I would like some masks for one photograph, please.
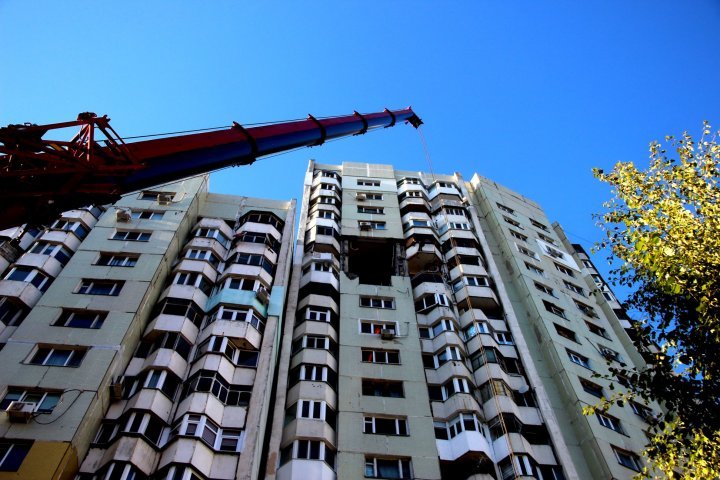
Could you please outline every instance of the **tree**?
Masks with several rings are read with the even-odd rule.
[[[595,169],[595,176],[612,187],[613,198],[603,206],[608,210],[597,218],[606,235],[601,247],[609,247],[616,262],[613,280],[634,290],[624,305],[627,309],[641,314],[644,320],[636,323],[637,347],[647,351],[648,342],[657,346],[648,365],[638,369],[619,368],[611,369],[614,374],[622,374],[630,380],[631,391],[617,394],[606,402],[588,409],[587,413],[632,399],[655,399],[668,410],[655,421],[651,431],[652,438],[645,452],[649,464],[644,473],[646,477],[661,475],[672,479],[720,478],[720,186],[720,146],[717,142],[720,131],[712,135],[710,125],[706,121],[701,139],[697,142],[686,132],[680,138],[666,137],[667,150],[658,142],[650,143],[650,165],[644,172],[630,162],[619,162],[610,173]],[[677,153],[677,159],[669,158],[668,149]]]

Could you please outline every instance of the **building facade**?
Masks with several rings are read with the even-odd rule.
[[[609,394],[610,382],[592,374],[607,374],[612,364],[644,365],[629,336],[629,321],[582,247],[570,243],[536,203],[485,178],[400,171],[389,165],[357,163],[322,165],[311,162],[304,180],[297,238],[293,249],[294,203],[208,193],[206,176],[129,196],[112,206],[68,212],[48,229],[11,232],[0,250],[0,343],[0,384],[4,414],[0,419],[0,478],[156,479],[340,479],[385,478],[503,480],[516,478],[559,479],[630,478],[643,465],[638,455],[646,442],[647,421],[659,406],[630,404],[588,417],[581,410]]]
[[[469,183],[460,176],[398,171],[387,165],[361,164],[323,165],[311,163],[306,176],[282,348],[266,478],[338,478],[495,479],[630,478],[642,466],[638,453],[645,443],[646,419],[657,406],[629,405],[592,417],[582,416],[582,408],[608,395],[609,382],[592,377],[594,372],[604,374],[613,362],[643,365],[625,330],[630,325],[617,317],[621,308],[581,247],[569,243],[559,226],[551,225],[539,205],[476,174]]]
[[[0,383],[3,388],[0,455],[0,478],[117,479],[149,478],[257,478],[260,466],[269,406],[277,358],[275,354],[291,260],[294,203],[208,194],[206,176],[125,197],[106,211],[95,209],[66,212],[64,216],[27,245],[11,242],[18,249],[28,248],[9,266],[0,284],[3,319]]]

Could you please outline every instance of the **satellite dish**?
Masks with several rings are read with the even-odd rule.
[[[529,391],[529,387],[527,384],[523,384],[523,385],[519,387],[518,391],[520,394],[524,394],[528,392]]]

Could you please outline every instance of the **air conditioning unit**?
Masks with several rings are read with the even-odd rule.
[[[363,230],[367,231],[372,229],[372,224],[369,222],[359,222],[359,226],[360,230]]]
[[[158,196],[158,200],[157,200],[160,205],[167,205],[171,204],[173,199],[174,195],[170,194],[159,194]]]
[[[393,330],[389,329],[382,329],[380,333],[381,339],[386,340],[391,340],[395,338],[395,334]]]
[[[268,304],[269,300],[269,293],[265,287],[261,286],[256,292],[256,298],[262,303],[266,305]]]
[[[356,192],[356,200],[359,201],[365,201],[367,198],[366,194],[358,192],[357,194]]]
[[[28,423],[32,417],[37,407],[37,403],[32,403],[17,401],[12,401],[6,409],[6,412],[10,421],[18,423]]]
[[[110,399],[113,401],[118,401],[122,399],[123,389],[123,384],[118,381],[109,384]]]
[[[119,222],[130,222],[132,217],[131,216],[131,211],[128,209],[117,209],[116,212],[116,220]]]

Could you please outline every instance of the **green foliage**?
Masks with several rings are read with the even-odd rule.
[[[605,204],[607,212],[598,217],[607,237],[601,246],[608,247],[619,264],[613,272],[619,284],[631,287],[634,292],[627,301],[626,308],[643,313],[645,320],[636,325],[637,337],[660,347],[651,350],[652,362],[638,370],[610,369],[631,379],[632,389],[629,394],[616,394],[609,402],[620,402],[633,397],[658,400],[669,411],[652,426],[653,438],[645,453],[651,463],[644,476],[661,473],[667,478],[717,478],[720,474],[720,315],[720,145],[706,122],[699,142],[686,133],[680,138],[666,137],[666,143],[677,155],[677,159],[669,158],[666,148],[657,142],[650,143],[650,167],[644,172],[630,162],[619,162],[609,174],[595,169],[595,176],[612,187],[614,197]],[[640,349],[647,349],[647,345],[637,344]],[[594,408],[608,408],[606,404]]]

